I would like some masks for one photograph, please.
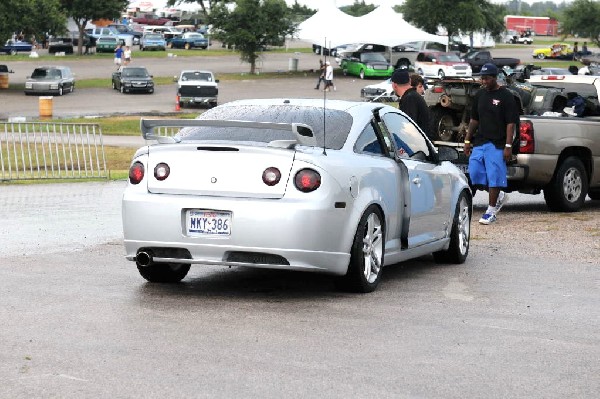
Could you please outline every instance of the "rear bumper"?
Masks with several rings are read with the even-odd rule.
[[[139,251],[148,249],[152,252],[166,254],[180,254],[182,250],[189,252],[191,258],[176,258],[163,255],[153,260],[156,262],[202,264],[311,271],[342,275],[346,273],[350,258],[349,251],[353,234],[340,233],[348,231],[350,209],[336,209],[329,200],[317,203],[291,200],[203,197],[185,195],[151,194],[125,190],[122,203],[124,240],[127,259],[133,261]],[[212,209],[232,212],[231,234],[226,236],[189,236],[186,231],[186,213],[187,209]],[[254,262],[231,254],[254,254],[257,258]],[[264,263],[261,258],[282,258],[286,261],[276,263]]]
[[[189,104],[198,104],[217,103],[217,97],[189,97],[185,96],[187,97],[180,97],[180,103]]]

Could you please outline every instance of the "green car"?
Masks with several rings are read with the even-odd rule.
[[[366,77],[390,77],[394,70],[393,66],[389,63],[381,53],[362,52],[354,52],[350,57],[342,59],[341,63],[341,67],[344,75],[352,75],[359,76],[362,80]]]
[[[117,36],[101,36],[97,39],[96,44],[96,51],[99,52],[114,52],[114,51],[119,43],[118,38]]]

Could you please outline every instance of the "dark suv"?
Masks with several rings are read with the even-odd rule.
[[[124,66],[112,73],[112,89],[119,90],[121,93],[138,92],[154,93],[154,87],[153,76],[149,74],[145,67]]]
[[[48,53],[53,54],[63,52],[66,54],[72,54],[74,50],[72,38],[68,37],[53,37],[49,39],[48,46]]]

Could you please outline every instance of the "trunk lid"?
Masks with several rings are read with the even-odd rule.
[[[194,195],[246,198],[263,198],[276,199],[284,196],[295,154],[294,150],[277,148],[227,144],[195,144],[190,143],[153,146],[149,148],[147,177],[149,192],[157,194],[171,194]],[[263,172],[269,167],[276,167],[281,173],[281,178],[278,184],[269,187],[262,180]],[[170,175],[163,182],[154,178],[154,169],[158,163],[166,163],[170,169]]]

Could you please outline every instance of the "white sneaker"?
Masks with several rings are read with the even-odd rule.
[[[495,209],[495,213],[499,212],[503,205],[507,203],[509,199],[509,195],[503,191],[500,191],[497,201]]]

